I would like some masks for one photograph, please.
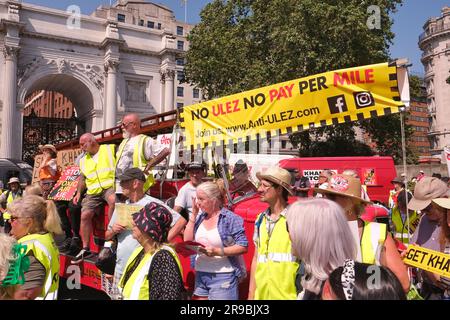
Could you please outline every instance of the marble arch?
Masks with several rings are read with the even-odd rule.
[[[0,0],[0,127],[0,157],[21,159],[22,155],[21,144],[23,126],[22,115],[25,97],[36,90],[51,90],[63,92],[74,103],[77,116],[86,123],[86,130],[97,131],[115,126],[124,114],[134,112],[143,117],[172,110],[176,107],[199,102],[197,93],[194,98],[193,88],[180,82],[178,78],[184,67],[179,62],[187,49],[187,35],[194,26],[176,20],[172,10],[164,6],[143,0],[120,0],[110,6],[101,5],[90,15],[78,15],[78,24],[73,25],[73,13],[30,4],[17,0]],[[157,21],[153,24],[141,24],[142,18]],[[175,94],[180,87],[184,88],[184,95]],[[126,17],[125,21],[118,21],[119,17]]]

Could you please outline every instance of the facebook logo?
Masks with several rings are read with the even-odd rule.
[[[330,111],[331,115],[332,114],[340,113],[348,111],[347,105],[346,102],[344,95],[337,95],[339,96],[335,96],[327,98]]]

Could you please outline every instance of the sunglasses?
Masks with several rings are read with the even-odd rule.
[[[26,217],[22,217],[12,216],[11,215],[10,220],[11,223],[19,219],[28,218]]]

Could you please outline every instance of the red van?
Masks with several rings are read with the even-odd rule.
[[[390,182],[396,175],[396,171],[392,157],[370,156],[366,157],[321,157],[293,158],[281,160],[279,164],[282,168],[289,169],[296,169],[302,172],[304,176],[309,177],[312,186],[317,184],[320,172],[324,169],[329,169],[336,173],[341,173],[345,170],[352,169],[356,171],[360,177],[361,183],[367,186],[367,191],[371,201],[375,201],[387,205],[389,196],[389,190],[393,188]]]

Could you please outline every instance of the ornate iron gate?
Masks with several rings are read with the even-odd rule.
[[[31,115],[23,117],[23,147],[22,158],[32,166],[34,162],[34,157],[38,149],[39,145],[60,143],[77,137],[76,128],[78,124],[80,129],[83,127],[74,116],[70,119],[58,118],[38,117],[33,108],[30,114]]]

